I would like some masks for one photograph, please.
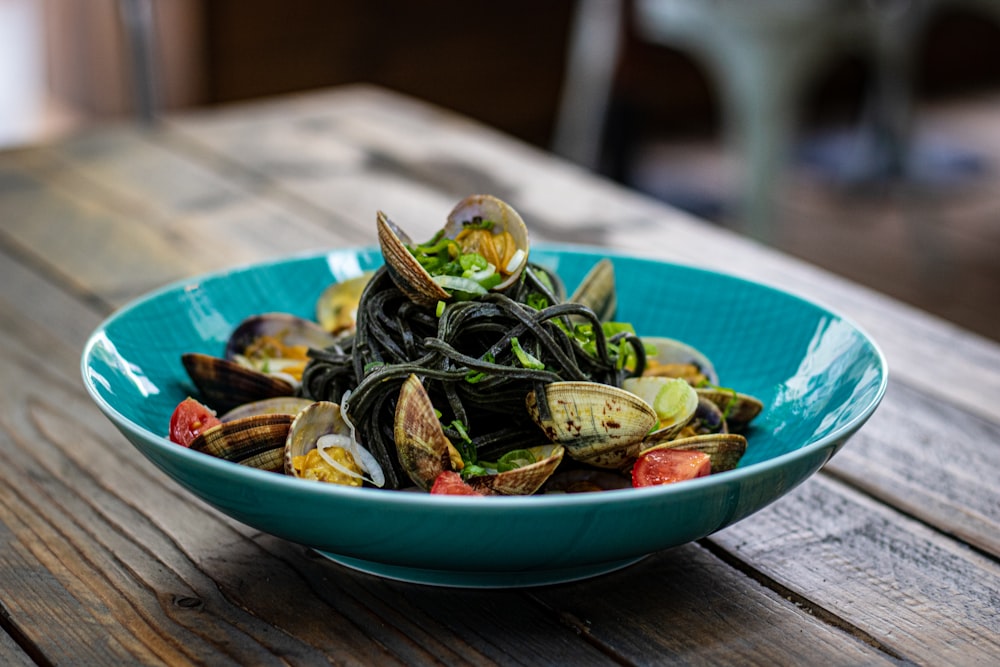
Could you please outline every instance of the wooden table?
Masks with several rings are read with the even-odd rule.
[[[350,87],[167,119],[155,128],[107,127],[44,146],[0,153],[0,368],[0,453],[0,664],[271,663],[622,664],[675,663],[1000,665],[1000,347],[886,298],[615,186],[474,123],[380,89]],[[346,570],[298,546],[249,529],[204,506],[138,456],[85,395],[78,370],[81,347],[91,330],[114,309],[153,288],[198,273],[312,249],[374,243],[374,211],[388,210],[418,238],[433,231],[452,203],[472,192],[489,192],[513,203],[531,223],[535,239],[582,242],[715,268],[792,289],[849,315],[874,336],[889,358],[891,381],[883,403],[869,423],[824,470],[774,505],[711,537],[651,556],[633,567],[585,582],[519,590],[471,591],[394,583]]]

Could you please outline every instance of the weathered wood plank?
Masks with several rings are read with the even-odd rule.
[[[851,620],[851,624],[906,659],[920,664],[994,665],[1000,653],[1000,562],[945,538],[935,531],[820,474],[774,505],[714,536],[710,540],[770,580],[801,595],[805,600],[835,617]]]
[[[316,208],[309,201],[269,188],[269,180],[223,158],[202,154],[193,159],[170,145],[174,140],[172,134],[153,130],[140,133],[134,129],[110,127],[100,132],[91,132],[51,147],[46,155],[59,165],[62,178],[90,191],[98,189],[102,200],[115,201],[118,208],[130,207],[140,212],[146,224],[195,233],[207,224],[210,240],[250,246],[258,253],[265,250],[285,255],[306,248],[301,237],[317,239],[327,245],[342,245],[369,241],[336,213]],[[308,174],[308,164],[294,167]],[[287,160],[296,160],[294,153]]]
[[[713,551],[746,565],[748,574],[765,586],[766,595],[787,596],[789,602],[858,640],[857,655],[837,641],[827,646],[825,633],[811,631],[808,642],[792,641],[781,617],[783,610],[760,605],[752,586],[734,584],[735,573],[722,578],[702,567],[705,556],[687,548],[658,555],[637,567],[583,586],[548,589],[535,594],[549,605],[579,620],[589,634],[629,660],[641,660],[641,647],[656,646],[663,656],[684,656],[684,660],[709,664],[749,661],[749,652],[770,664],[868,664],[877,659],[863,652],[876,647],[884,659],[923,664],[993,665],[1000,654],[1000,619],[995,612],[1000,595],[1000,568],[995,560],[985,558],[820,475],[767,509],[703,541]],[[623,607],[639,612],[624,626],[614,619]],[[731,607],[758,610],[750,619],[730,613]],[[707,629],[697,610],[711,609],[715,618]],[[685,595],[678,596],[672,587],[683,581]]]
[[[851,628],[849,617],[832,624],[816,616],[797,599],[788,600],[737,571],[721,572],[713,564],[715,557],[699,546],[687,545],[655,555],[636,566],[580,586],[565,586],[542,589],[532,594],[576,625],[587,637],[608,647],[608,651],[627,664],[645,664],[651,660],[663,664],[894,664],[896,656],[877,640]],[[626,623],[619,615],[624,608],[631,612]],[[789,641],[789,637],[809,637],[808,641]],[[805,617],[808,628],[797,628]]]
[[[12,667],[30,667],[37,664],[29,655],[25,653],[11,636],[5,632],[0,633],[0,663]]]
[[[1000,557],[1000,493],[997,488],[997,476],[1000,469],[1000,425],[985,420],[898,383],[890,383],[883,403],[870,421],[825,469],[859,489],[888,504],[990,554]]]
[[[26,170],[12,165],[5,158],[0,168],[0,186],[5,194],[0,200],[0,242],[22,256],[30,257],[35,264],[47,266],[52,275],[58,276],[75,292],[95,295],[111,304],[120,302],[124,286],[129,285],[131,290],[150,290],[196,270],[197,265],[189,261],[190,253],[163,257],[164,240],[151,227],[133,222],[133,217],[101,205],[89,196],[75,197],[56,188],[37,169]]]
[[[350,245],[350,225],[317,224],[264,199],[240,196],[237,183],[221,193],[217,180],[202,177],[203,168],[180,159],[140,139],[129,145],[112,133],[105,151],[91,153],[69,143],[65,153],[55,149],[47,153],[0,155],[0,220],[0,241],[18,253],[45,265],[80,292],[93,294],[115,306],[182,277],[320,248]],[[173,189],[149,184],[179,182]],[[206,186],[199,192],[191,192],[199,182]],[[186,178],[176,177],[187,166]],[[65,233],[71,227],[77,230],[77,235]],[[123,174],[134,174],[130,182]]]

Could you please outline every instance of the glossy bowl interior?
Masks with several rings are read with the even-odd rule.
[[[84,383],[97,405],[140,452],[189,491],[237,520],[285,539],[312,547],[341,564],[385,577],[430,584],[484,587],[546,584],[584,578],[624,567],[650,553],[704,537],[748,516],[785,494],[820,468],[872,414],[885,393],[887,366],[876,344],[854,324],[816,304],[771,287],[696,268],[564,246],[545,246],[532,250],[532,260],[555,269],[571,290],[600,257],[611,256],[618,276],[619,320],[632,322],[640,334],[676,337],[698,347],[714,361],[722,383],[763,399],[767,407],[748,434],[749,447],[738,469],[674,485],[598,493],[486,499],[350,488],[307,482],[230,463],[175,445],[165,438],[169,416],[177,402],[196,393],[179,360],[184,351],[220,355],[229,332],[247,315],[280,310],[312,318],[315,300],[326,286],[382,264],[377,248],[339,250],[240,268],[184,281],[139,299],[114,314],[93,333],[81,357]]]

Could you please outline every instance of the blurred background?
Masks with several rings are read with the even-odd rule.
[[[1000,340],[1000,0],[508,0],[504,3],[379,0],[0,0],[0,150],[47,141],[98,123],[139,122],[164,112],[214,106],[356,82],[380,84],[461,113],[700,216]]]

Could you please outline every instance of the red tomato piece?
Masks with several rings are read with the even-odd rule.
[[[170,418],[169,431],[169,440],[187,447],[201,433],[211,427],[221,423],[212,410],[196,400],[189,397],[178,404]]]
[[[483,495],[464,482],[458,473],[450,471],[445,471],[438,475],[430,491],[433,494],[462,495]]]
[[[639,457],[634,465],[632,472],[632,479],[633,487],[639,487],[673,483],[708,475],[711,471],[710,457],[702,452],[664,448],[651,450]]]

